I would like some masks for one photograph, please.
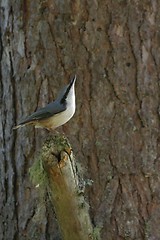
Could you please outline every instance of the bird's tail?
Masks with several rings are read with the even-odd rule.
[[[25,126],[25,124],[20,124],[18,125],[13,127],[12,129],[15,130],[17,129]]]

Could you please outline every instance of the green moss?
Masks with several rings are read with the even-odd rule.
[[[149,221],[147,222],[146,220],[145,225],[145,239],[149,239],[151,230],[150,222]]]
[[[102,229],[102,227],[100,226],[98,226],[94,228],[93,231],[93,240],[101,240],[100,233]]]
[[[56,146],[57,149],[57,147],[63,150],[65,147],[70,147],[70,145],[67,138],[65,136],[57,135],[53,137],[49,137],[45,142],[44,146],[48,147],[49,148],[53,146]]]
[[[43,220],[45,216],[46,206],[48,194],[48,185],[49,181],[46,172],[44,171],[43,164],[42,156],[40,153],[39,155],[35,160],[35,161],[32,166],[29,170],[30,179],[31,181],[34,185],[36,189],[38,194],[38,198],[36,202],[35,208],[35,213],[33,217],[32,218],[32,223],[33,227],[32,230],[31,239],[38,239],[40,238],[35,235],[39,236],[39,233],[37,229],[37,224],[40,224]]]
[[[67,149],[71,149],[71,147],[67,138],[63,136],[59,135],[57,135],[53,137],[49,137],[45,142],[42,148],[42,154],[45,160],[47,158],[45,157],[51,154],[49,153],[54,153],[54,155],[59,155],[59,153],[63,151],[67,151]]]
[[[33,184],[37,187],[42,190],[46,189],[46,187],[48,184],[48,178],[46,172],[44,170],[43,165],[43,161],[41,155],[35,160],[35,161],[31,168],[29,170],[30,178]]]

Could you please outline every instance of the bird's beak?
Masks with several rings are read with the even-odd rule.
[[[76,76],[75,74],[71,81],[69,85],[70,85],[70,88],[75,82],[77,77]]]

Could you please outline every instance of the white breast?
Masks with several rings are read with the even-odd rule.
[[[57,114],[50,118],[50,128],[54,129],[64,124],[70,120],[73,116],[75,112],[75,103],[73,104],[69,106],[68,106],[66,110],[62,112]]]
[[[76,106],[75,105],[75,98],[74,87],[70,92],[66,100],[67,109],[64,111],[60,113],[58,113],[47,119],[42,120],[36,123],[36,127],[51,129],[53,130],[54,129],[64,124],[69,121],[72,117],[74,115]]]

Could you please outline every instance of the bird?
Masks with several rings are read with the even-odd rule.
[[[76,107],[75,98],[75,89],[76,75],[71,79],[70,83],[61,90],[56,99],[56,100],[48,104],[44,107],[39,109],[21,121],[19,123],[17,126],[13,127],[14,130],[23,127],[27,125],[34,125],[36,129],[37,128],[44,128],[50,131],[51,131],[64,124],[70,120],[73,116],[75,112]]]

